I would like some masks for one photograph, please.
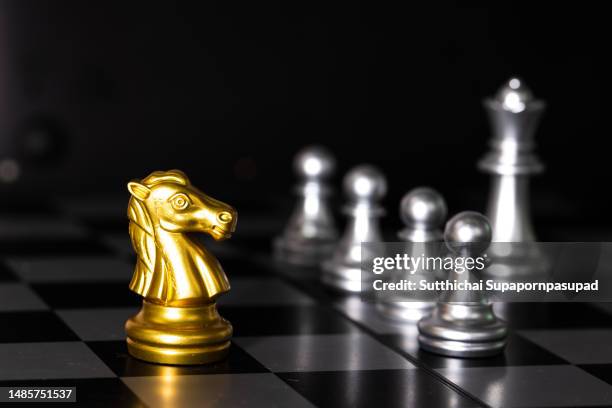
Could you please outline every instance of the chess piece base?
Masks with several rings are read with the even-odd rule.
[[[418,340],[421,348],[429,352],[451,357],[469,358],[486,357],[493,356],[499,354],[505,346],[505,340],[485,342],[463,342],[432,338],[427,336],[419,335]]]
[[[431,302],[411,301],[398,301],[392,302],[389,301],[385,302],[377,302],[376,307],[378,311],[382,316],[391,320],[406,322],[416,322],[432,313],[435,303]]]
[[[491,305],[485,304],[466,305],[458,304],[439,304],[437,310],[430,316],[418,322],[419,334],[419,344],[425,350],[438,354],[454,357],[483,357],[495,355],[502,351],[506,343],[507,330],[505,325],[494,316]]]
[[[370,281],[362,281],[361,266],[355,266],[338,264],[332,260],[323,263],[323,270],[321,276],[321,281],[326,285],[336,290],[344,292],[357,293],[369,290]]]
[[[146,362],[177,365],[188,365],[212,363],[224,359],[228,353],[233,329],[230,323],[224,319],[218,314],[215,303],[191,307],[170,307],[151,303],[145,300],[139,313],[129,319],[126,324],[128,350],[131,355]]]

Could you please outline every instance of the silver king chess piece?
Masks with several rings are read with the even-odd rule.
[[[404,226],[398,233],[398,238],[407,243],[404,252],[413,259],[433,257],[440,256],[440,243],[444,241],[442,227],[447,215],[447,208],[444,198],[436,191],[427,187],[418,187],[405,194],[400,203],[399,213]],[[395,292],[382,292],[378,295],[376,306],[380,313],[384,316],[394,320],[415,322],[430,314],[435,304],[435,297],[425,291]],[[415,282],[417,285],[422,279],[431,282],[436,282],[437,271],[427,269],[426,265],[421,264],[416,270],[407,271],[403,269],[394,272],[391,280],[399,282],[403,280]]]
[[[294,169],[300,180],[294,191],[297,196],[297,202],[288,222],[281,235],[275,239],[273,243],[276,259],[289,264],[304,266],[317,266],[331,255],[339,235],[334,220],[329,200],[332,192],[328,182],[335,169],[335,160],[328,150],[319,146],[311,146],[303,149],[294,157]]]
[[[324,262],[321,278],[326,285],[342,291],[353,292],[360,292],[362,288],[362,278],[366,280],[363,287],[369,287],[370,274],[361,273],[362,259],[365,263],[367,255],[362,254],[362,242],[374,243],[382,241],[379,224],[379,218],[384,215],[384,210],[379,201],[386,195],[387,185],[384,175],[376,168],[370,165],[360,165],[349,171],[344,178],[343,187],[348,202],[342,211],[347,217],[347,225],[344,233],[330,259]]]
[[[433,313],[418,322],[420,347],[433,353],[456,357],[480,357],[493,355],[502,351],[506,342],[507,330],[505,325],[495,316],[492,306],[485,298],[481,292],[476,290],[450,290],[442,293]],[[444,237],[447,247],[456,257],[473,258],[481,257],[490,245],[492,236],[491,227],[486,217],[476,212],[467,211],[457,214],[446,223]],[[467,282],[474,284],[479,281],[475,270],[459,269],[455,263],[455,267],[449,274],[448,281]]]
[[[502,278],[537,276],[546,272],[548,263],[543,254],[538,250],[531,220],[529,202],[529,177],[543,171],[543,165],[535,153],[534,135],[541,116],[545,109],[545,102],[536,98],[521,79],[511,78],[498,92],[495,97],[485,99],[484,104],[492,128],[491,149],[478,163],[479,169],[491,175],[491,185],[486,214],[491,222],[493,246],[489,249],[492,263],[487,273]]]

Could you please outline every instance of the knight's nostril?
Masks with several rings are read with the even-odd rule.
[[[228,212],[222,212],[218,215],[218,219],[222,222],[227,223],[232,221],[232,215]]]

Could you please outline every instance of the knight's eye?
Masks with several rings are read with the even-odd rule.
[[[190,204],[188,197],[184,194],[177,194],[171,198],[171,203],[172,207],[176,210],[183,210],[187,208]]]

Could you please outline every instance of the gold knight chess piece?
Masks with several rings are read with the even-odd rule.
[[[132,244],[137,256],[135,270],[129,288],[143,297],[142,309],[127,321],[125,326],[129,353],[135,357],[149,362],[180,365],[209,363],[223,359],[227,355],[233,330],[231,324],[219,315],[216,306],[216,298],[231,288],[219,261],[199,242],[187,233],[206,232],[216,240],[228,239],[236,228],[237,214],[234,208],[203,193],[193,186],[185,174],[179,170],[155,171],[142,180],[128,182],[128,189],[131,195],[128,206],[129,230]]]

